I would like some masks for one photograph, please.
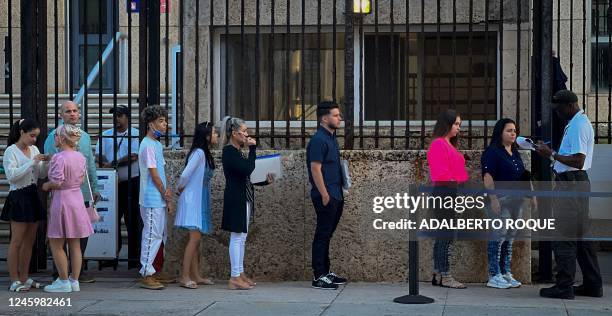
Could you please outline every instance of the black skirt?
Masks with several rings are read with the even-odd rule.
[[[0,219],[4,221],[10,221],[32,223],[47,219],[46,218],[46,211],[43,206],[38,194],[38,190],[36,184],[31,185],[17,190],[10,191],[4,205]]]

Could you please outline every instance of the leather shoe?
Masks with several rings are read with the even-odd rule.
[[[553,298],[566,299],[570,300],[575,298],[574,297],[573,288],[571,287],[564,289],[558,288],[555,284],[555,286],[548,288],[542,288],[540,291],[540,297]]]
[[[598,297],[602,297],[603,295],[603,288],[601,287],[594,288],[588,287],[583,286],[585,285],[582,285],[578,286],[574,286],[573,289],[575,295],[579,296]]]

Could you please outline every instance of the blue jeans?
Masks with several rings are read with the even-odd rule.
[[[490,277],[499,274],[511,273],[512,244],[517,232],[516,229],[508,230],[504,228],[497,230],[491,230],[487,248],[488,260],[488,269]],[[523,210],[522,206],[524,202],[523,198],[503,197],[499,199],[501,207],[501,214],[494,214],[489,208],[488,213],[489,218],[493,219],[498,218],[504,221],[509,218],[516,219],[521,218]]]
[[[434,272],[439,273],[443,276],[450,276],[449,269],[449,248],[453,240],[451,239],[436,238],[434,245],[433,254],[434,268]]]
[[[455,238],[455,232],[450,230],[444,230],[442,229],[437,231],[433,250],[433,255],[434,273],[438,273],[442,276],[450,276],[449,249]],[[432,195],[435,196],[440,196],[443,198],[449,196],[454,198],[457,194],[457,187],[449,186],[441,186],[439,187],[434,187]],[[440,220],[450,220],[454,218],[456,213],[453,209],[447,209],[443,208],[432,210],[434,211],[433,218]]]

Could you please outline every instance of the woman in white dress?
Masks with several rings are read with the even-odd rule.
[[[218,135],[212,123],[206,122],[197,125],[195,129],[193,143],[186,159],[186,166],[179,179],[178,188],[179,197],[175,223],[175,227],[189,230],[189,239],[184,252],[182,272],[180,279],[180,286],[194,290],[200,284],[209,285],[214,284],[210,279],[201,277],[199,269],[199,247],[202,234],[210,234],[213,229],[211,219],[211,209],[210,182],[214,174],[215,164],[209,148],[217,144]]]

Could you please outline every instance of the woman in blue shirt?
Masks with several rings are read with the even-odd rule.
[[[530,189],[530,183],[520,181],[529,181],[529,176],[515,144],[517,133],[515,121],[505,118],[498,121],[494,128],[490,144],[481,157],[481,165],[484,184],[487,190],[502,189]],[[488,287],[507,289],[511,287],[520,287],[521,283],[511,275],[512,242],[516,235],[516,230],[508,230],[503,228],[498,230],[493,230],[488,245],[488,261],[489,279],[487,283]],[[489,194],[490,204],[488,211],[489,218],[514,219],[521,218],[524,201],[524,196],[502,196],[498,194]],[[535,196],[533,202],[535,203]]]

